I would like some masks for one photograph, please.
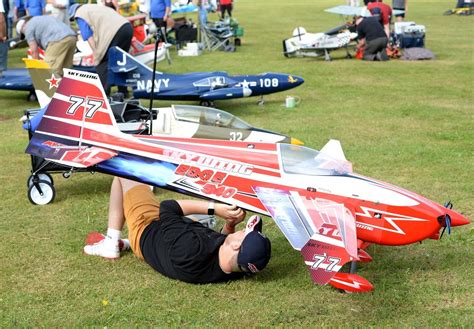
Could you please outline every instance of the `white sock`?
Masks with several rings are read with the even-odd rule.
[[[107,231],[107,237],[114,241],[116,241],[118,242],[121,237],[121,232],[122,231],[111,228],[108,228]]]

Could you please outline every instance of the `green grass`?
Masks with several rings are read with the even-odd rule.
[[[315,327],[319,325],[331,327],[471,327],[474,320],[474,282],[472,271],[474,260],[474,232],[471,226],[455,229],[449,238],[401,247],[372,246],[367,250],[375,258],[372,263],[361,265],[359,273],[375,285],[375,291],[368,294],[342,294],[328,287],[319,287],[312,283],[299,253],[292,249],[273,221],[266,220],[265,229],[273,243],[273,257],[267,269],[254,278],[223,284],[194,286],[164,278],[128,253],[115,263],[82,256],[83,239],[90,230],[105,230],[110,178],[103,175],[77,174],[67,180],[55,175],[57,197],[54,203],[46,206],[32,206],[27,199],[26,180],[29,176],[30,160],[24,152],[28,139],[18,120],[24,110],[37,106],[25,101],[26,93],[0,91],[0,269],[0,327],[181,327]],[[455,2],[419,0],[410,4],[409,19],[427,26],[426,46],[438,56],[435,61],[372,63],[343,59],[344,53],[334,54],[334,61],[327,63],[319,59],[287,59],[282,56],[281,41],[289,36],[295,26],[303,26],[310,32],[323,31],[341,23],[337,16],[324,13],[322,9],[339,4],[343,1],[263,1],[239,0],[235,6],[235,13],[245,30],[242,47],[235,53],[208,53],[196,58],[174,58],[173,66],[159,63],[159,69],[169,72],[224,70],[233,73],[287,72],[305,77],[305,84],[297,89],[267,97],[264,107],[255,106],[256,98],[217,103],[218,107],[230,112],[257,126],[288,134],[305,141],[307,146],[319,149],[330,138],[339,139],[356,172],[410,189],[438,202],[452,200],[458,210],[473,218],[474,149],[473,40],[474,23],[472,17],[446,17],[441,14]],[[282,107],[286,94],[302,97],[302,103],[294,110]],[[22,49],[10,53],[10,67],[21,67]],[[160,190],[156,195],[161,199],[181,196]],[[157,106],[169,104],[157,101]]]

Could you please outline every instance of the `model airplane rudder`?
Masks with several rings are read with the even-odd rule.
[[[64,76],[44,114],[27,148],[26,153],[49,159],[60,159],[65,155],[66,151],[72,153],[85,151],[87,147],[82,146],[84,140],[95,138],[104,138],[108,135],[120,134],[104,91],[97,74],[79,71],[64,69]],[[108,156],[114,156],[113,152],[95,148],[94,152],[100,151]],[[90,162],[83,163],[79,166],[88,166]]]
[[[148,80],[152,78],[152,71],[149,67],[138,61],[126,52],[117,47],[109,48],[109,72],[108,81],[110,85],[125,86],[135,86],[137,80]]]
[[[43,108],[50,102],[62,78],[57,74],[55,74],[48,64],[41,60],[24,58],[23,60],[30,75],[40,107]]]

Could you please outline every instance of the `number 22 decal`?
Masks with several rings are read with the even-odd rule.
[[[85,117],[90,119],[93,117],[97,110],[99,110],[102,106],[103,102],[101,101],[91,99],[87,99],[87,110],[85,116]],[[69,100],[72,102],[66,113],[70,115],[74,115],[79,107],[84,103],[84,98],[76,96],[70,96]]]

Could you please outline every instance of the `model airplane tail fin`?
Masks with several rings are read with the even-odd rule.
[[[24,58],[23,60],[29,72],[35,91],[37,98],[41,108],[45,107],[51,100],[62,78],[58,75],[53,73],[53,71],[47,63],[41,60]]]
[[[26,152],[43,158],[63,161],[65,164],[78,167],[90,166],[114,156],[116,152],[103,148],[86,146],[92,142],[103,142],[108,136],[121,134],[118,128],[104,91],[97,74],[79,71],[64,69],[64,76],[31,139]]]
[[[108,56],[109,68],[109,74],[108,81],[110,85],[125,86],[130,86],[134,87],[134,85],[138,79],[143,80],[152,79],[152,71],[149,67],[138,61],[132,56],[118,47],[114,47],[109,50]],[[157,74],[161,74],[159,71]]]

